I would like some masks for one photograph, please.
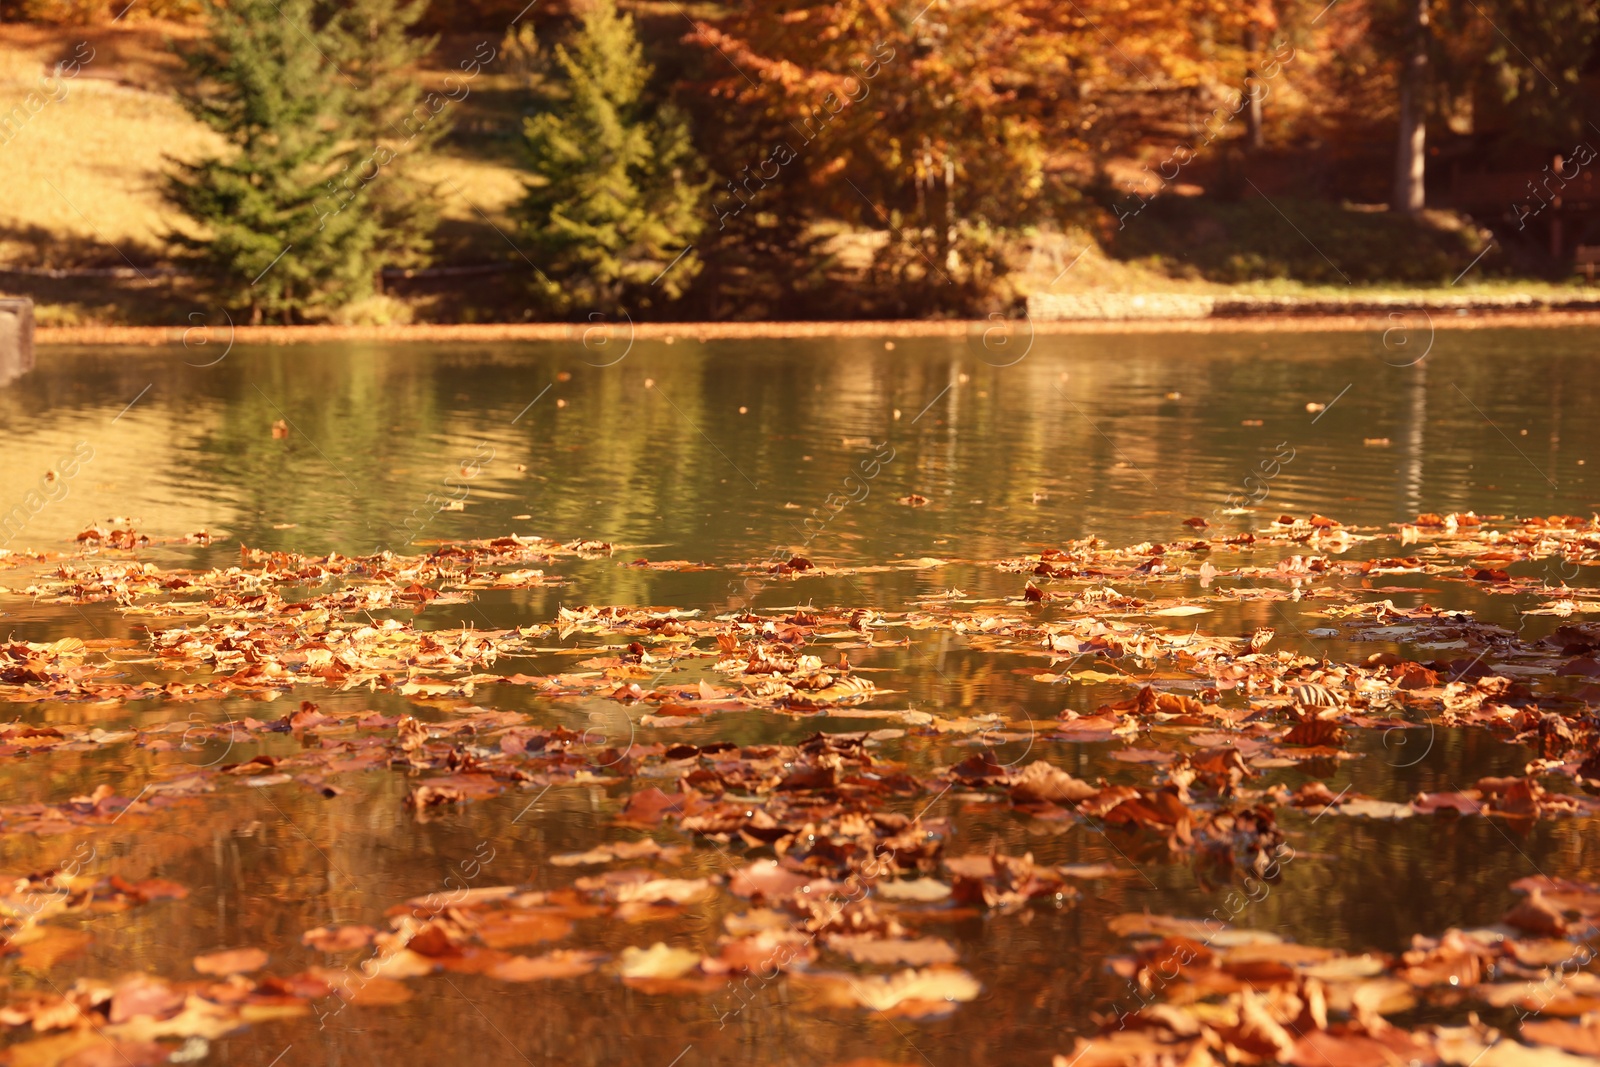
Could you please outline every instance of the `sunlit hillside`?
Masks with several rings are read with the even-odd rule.
[[[164,254],[163,235],[183,221],[161,198],[161,184],[170,158],[190,159],[225,150],[223,139],[189,116],[176,96],[175,83],[184,70],[176,50],[202,36],[197,26],[150,22],[125,27],[77,28],[9,25],[0,41],[0,117],[10,115],[11,132],[0,126],[0,162],[6,177],[6,195],[0,199],[0,263],[24,267],[149,267]],[[440,211],[446,220],[483,223],[479,211],[498,217],[523,188],[516,170],[502,162],[445,153],[429,159],[420,174],[441,185]],[[74,77],[67,67],[58,82],[53,72],[58,61],[71,61],[86,56]]]

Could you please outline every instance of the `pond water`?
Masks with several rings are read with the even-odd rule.
[[[1014,366],[977,346],[942,340],[635,342],[625,354],[578,344],[249,346],[157,349],[41,349],[38,369],[0,394],[0,538],[8,548],[74,553],[79,530],[133,526],[156,543],[103,556],[174,570],[238,565],[241,547],[315,555],[423,552],[431,542],[518,534],[615,546],[546,564],[561,583],[479,591],[471,600],[373,614],[437,631],[547,626],[563,606],[658,606],[718,615],[744,608],[746,569],[803,554],[826,573],[753,582],[753,609],[778,618],[804,605],[901,613],[955,589],[974,603],[1018,597],[1029,576],[990,565],[1093,536],[1115,546],[1193,538],[1183,519],[1208,516],[1213,536],[1261,528],[1282,513],[1383,529],[1427,513],[1588,516],[1600,507],[1600,387],[1592,332],[1441,330],[1420,364],[1373,334],[1041,336]],[[924,919],[919,932],[949,941],[982,991],[941,1018],[820,1007],[786,976],[744,994],[641,988],[606,969],[557,981],[504,982],[468,972],[406,978],[406,1001],[261,1022],[211,1043],[209,1062],[234,1065],[503,1063],[815,1065],[869,1058],[907,1064],[1045,1064],[1094,1028],[1122,985],[1105,963],[1127,945],[1106,926],[1120,912],[1210,915],[1235,882],[1152,835],[1110,833],[1081,819],[1037,819],[961,789],[899,806],[949,821],[948,853],[1031,853],[1039,864],[1110,864],[1116,873],[1080,883],[1081,896]],[[358,922],[381,927],[398,902],[439,891],[467,860],[491,855],[473,884],[557,890],[596,870],[552,865],[550,858],[627,837],[615,819],[640,782],[579,780],[418,812],[403,803],[415,780],[402,769],[379,767],[338,775],[335,797],[290,782],[252,787],[225,775],[200,797],[71,834],[0,834],[6,877],[57,867],[84,841],[94,846],[91,873],[173,880],[189,895],[75,920],[90,940],[46,966],[4,963],[14,994],[138,972],[190,981],[193,956],[259,945],[282,976],[330,959],[300,942],[307,929]],[[1593,874],[1586,820],[1358,819],[1281,810],[1296,857],[1234,923],[1348,951],[1399,952],[1416,935],[1495,922],[1514,903],[1513,879]],[[1129,695],[1116,679],[1040,683],[1042,666],[939,627],[886,631],[851,659],[886,692],[862,706],[955,718],[1003,712],[1005,733],[886,736],[881,750],[924,777],[985,747],[1008,766],[1043,758],[1087,779],[1146,783],[1150,768],[1110,758],[1125,742],[1053,740],[1045,724]],[[483,685],[466,701],[309,685],[225,699],[12,703],[6,715],[29,723],[122,728],[274,718],[310,699],[329,715],[358,709],[442,721],[471,704],[584,730],[597,703],[548,699],[527,686]],[[1533,753],[1486,731],[1417,728],[1358,732],[1347,747],[1361,758],[1270,771],[1292,790],[1313,779],[1392,802],[1521,771]],[[302,734],[265,733],[184,746],[84,745],[0,758],[0,804],[59,803],[106,785],[125,798],[189,772],[314,745]],[[9,641],[81,639],[118,652],[123,681],[167,683],[206,676],[136,655],[157,624],[110,601],[47,604],[18,592],[55,563],[0,571],[0,623]],[[752,711],[653,728],[612,700],[599,715],[607,744],[795,743],[813,734],[895,727],[899,720]],[[1314,601],[1237,599],[1197,616],[1199,633],[1239,637],[1272,626],[1277,647],[1349,662],[1397,645],[1318,637]],[[608,953],[661,941],[709,953],[739,900],[718,897],[646,917],[582,919],[561,944]],[[1409,575],[1389,579],[1395,604],[1464,607],[1535,639],[1561,620],[1517,616],[1534,602]],[[670,870],[702,876],[738,867],[746,846],[696,842],[667,824],[650,836],[694,848]],[[609,643],[582,632],[493,669],[535,675],[577,670],[571,649]],[[705,570],[630,566],[637,559],[705,564]],[[1162,592],[1204,596],[1196,580]]]

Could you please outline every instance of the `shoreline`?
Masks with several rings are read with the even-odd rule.
[[[626,323],[622,325],[571,323],[475,324],[421,324],[397,326],[350,326],[328,325],[207,327],[122,326],[38,327],[35,334],[36,346],[90,345],[144,347],[222,343],[273,345],[367,341],[430,343],[473,342],[582,342],[604,329],[608,338],[629,337],[638,340],[684,341],[834,338],[966,338],[1003,328],[1014,337],[1109,334],[1315,332],[1354,332],[1430,326],[1436,329],[1571,328],[1600,326],[1600,310],[1433,310],[1412,308],[1381,312],[1306,315],[1282,313],[1184,318],[1029,320],[930,320]]]

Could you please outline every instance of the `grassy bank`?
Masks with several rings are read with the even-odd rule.
[[[417,324],[402,326],[339,325],[232,327],[55,326],[38,330],[39,346],[185,346],[214,359],[232,344],[274,345],[361,341],[433,343],[540,342],[598,343],[602,337],[584,324],[528,323],[520,324]],[[992,320],[927,320],[641,323],[606,329],[605,343],[626,345],[629,340],[661,342],[845,337],[897,339],[938,337],[963,338],[978,344],[996,327]],[[1176,320],[1013,322],[1013,340],[1025,346],[1028,337],[1132,333],[1151,334],[1170,333],[1377,332],[1395,324],[1385,316],[1369,314],[1288,316],[1284,315]],[[1544,309],[1535,311],[1473,312],[1436,317],[1427,324],[1438,330],[1471,330],[1517,328],[1600,328],[1600,311]],[[1406,319],[1415,328],[1425,328],[1423,319]]]

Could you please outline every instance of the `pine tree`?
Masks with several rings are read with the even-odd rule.
[[[535,289],[558,308],[632,309],[679,296],[701,266],[692,250],[678,258],[703,229],[702,199],[709,186],[690,177],[698,168],[686,121],[669,104],[653,109],[644,100],[652,69],[645,63],[631,17],[618,14],[613,0],[586,0],[573,50],[558,45],[554,58],[566,76],[568,95],[549,111],[526,120],[525,130],[535,176],[520,207],[524,231],[541,271]]]
[[[370,296],[380,253],[381,220],[375,212],[340,209],[348,202],[332,183],[352,145],[349,90],[317,44],[313,0],[230,0],[226,8],[207,0],[212,36],[207,46],[187,56],[193,76],[183,98],[191,113],[224,135],[232,150],[223,156],[178,165],[166,188],[167,198],[205,231],[203,236],[175,233],[170,237],[208,268],[224,298],[235,309],[248,309],[252,322],[268,316],[289,322]]]
[[[353,140],[337,185],[354,189],[360,209],[376,213],[380,224],[379,248],[383,266],[416,267],[428,263],[438,218],[436,189],[415,176],[415,166],[450,129],[452,114],[447,101],[461,91],[447,82],[446,93],[426,93],[414,76],[415,65],[435,48],[438,38],[416,40],[409,33],[427,9],[427,0],[355,0],[341,5],[328,23],[329,52],[347,86],[348,113]]]

